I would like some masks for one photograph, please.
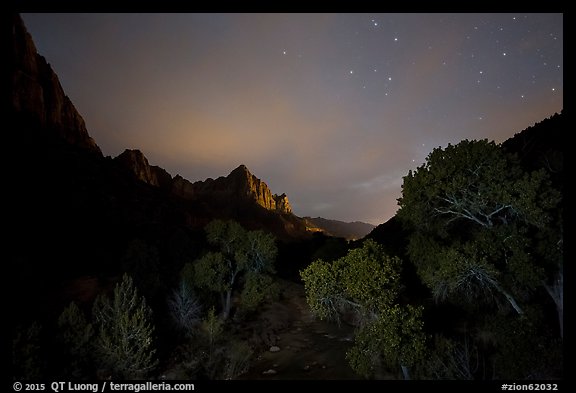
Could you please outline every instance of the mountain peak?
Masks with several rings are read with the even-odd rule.
[[[228,178],[249,178],[253,176],[253,175],[248,168],[243,164],[241,164],[231,172],[228,176]]]
[[[9,62],[11,91],[11,108],[14,114],[21,118],[32,119],[39,125],[47,131],[55,134],[72,145],[101,154],[101,150],[89,135],[83,119],[63,90],[58,77],[44,57],[38,54],[31,36],[28,32],[19,14],[14,14],[12,18],[12,46],[10,54],[12,58]]]
[[[293,213],[286,194],[277,195],[272,193],[267,184],[252,174],[244,164],[241,164],[228,175],[226,188],[242,198],[251,199],[261,206],[268,210],[275,211],[282,213]]]

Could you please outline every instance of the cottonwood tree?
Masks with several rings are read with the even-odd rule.
[[[265,276],[274,272],[274,263],[277,253],[277,249],[273,235],[261,231],[246,231],[241,225],[234,221],[214,220],[206,226],[207,241],[218,250],[209,252],[194,262],[194,281],[197,286],[220,294],[222,305],[222,318],[227,319],[231,311],[233,291],[237,289],[240,277],[245,274],[251,276],[248,282],[256,283],[253,279],[257,276]],[[258,284],[271,282],[266,280],[257,280]]]
[[[449,298],[462,300],[469,305],[483,301],[493,302],[502,306],[509,305],[519,315],[525,314],[522,304],[538,286],[545,287],[557,306],[561,327],[563,304],[563,277],[561,244],[562,240],[561,226],[556,222],[562,195],[552,187],[545,170],[525,171],[515,156],[505,152],[500,146],[486,140],[474,141],[465,140],[455,145],[448,145],[445,149],[435,148],[426,159],[426,163],[404,177],[397,216],[412,229],[408,252],[424,283],[429,286],[438,300]]]
[[[115,286],[112,298],[100,294],[93,305],[93,316],[97,329],[97,336],[94,344],[98,362],[115,377],[130,379],[145,377],[157,366],[158,362],[155,356],[154,341],[154,328],[151,318],[151,310],[147,305],[144,297],[140,296],[129,275],[124,274],[121,282]]]
[[[409,368],[421,360],[425,352],[425,337],[421,318],[422,308],[398,304],[401,263],[400,259],[387,256],[381,246],[371,240],[366,240],[361,248],[349,251],[347,255],[331,263],[320,260],[316,260],[300,273],[305,286],[307,301],[313,313],[320,318],[339,321],[343,313],[354,313],[359,327],[354,346],[346,355],[355,372],[367,377],[374,375],[378,369],[384,367],[401,368],[405,379],[409,379]]]
[[[414,233],[410,240],[408,251],[422,279],[431,289],[437,299],[463,298],[470,302],[486,299],[499,303],[506,302],[519,314],[525,314],[520,299],[524,299],[538,286],[549,285],[552,297],[558,294],[558,288],[562,286],[562,281],[550,279],[550,270],[562,277],[561,257],[553,261],[538,256],[539,232],[549,232],[552,224],[552,215],[561,200],[561,195],[552,187],[544,170],[528,172],[523,170],[515,156],[505,153],[495,142],[465,140],[455,145],[434,149],[426,159],[426,163],[404,177],[398,217],[411,228]],[[561,233],[556,232],[549,237],[561,242]]]

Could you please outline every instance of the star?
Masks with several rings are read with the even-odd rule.
[[[394,41],[397,42],[398,40],[397,36],[396,38],[395,36]]]
[[[390,77],[388,77],[388,81],[391,81],[393,79]]]
[[[287,53],[284,49],[283,54],[283,55],[287,55],[285,54]]]
[[[355,71],[351,70],[350,69],[349,74],[353,74],[354,72]]]

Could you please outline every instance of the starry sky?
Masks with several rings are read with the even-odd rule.
[[[85,120],[88,130],[105,155],[116,156],[127,148],[139,148],[151,163],[193,181],[224,176],[243,163],[275,193],[286,193],[296,215],[380,224],[395,215],[403,176],[423,163],[430,150],[467,139],[487,139],[499,142],[563,109],[563,14],[437,14],[221,14],[21,14],[38,50],[54,68],[65,91]]]

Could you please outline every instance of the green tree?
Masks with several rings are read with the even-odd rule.
[[[94,303],[93,312],[94,320],[97,325],[98,334],[95,342],[95,346],[99,363],[116,377],[125,378],[143,378],[157,366],[158,362],[155,358],[155,350],[153,344],[154,329],[151,319],[151,310],[146,304],[144,297],[140,297],[130,277],[125,273],[121,281],[116,285],[112,299],[100,294]]]
[[[191,337],[194,333],[196,328],[200,321],[200,316],[202,308],[200,302],[194,293],[189,283],[186,279],[182,278],[179,286],[177,289],[173,290],[168,300],[168,306],[170,314],[176,327],[179,331],[183,332],[186,337]]]
[[[235,221],[214,220],[205,227],[208,242],[218,250],[209,252],[194,262],[194,281],[197,286],[220,294],[222,305],[222,319],[227,319],[230,314],[232,303],[232,294],[238,284],[240,276],[244,274],[263,275],[274,273],[273,265],[277,254],[277,248],[273,236],[262,231],[247,231]]]
[[[345,312],[354,312],[359,326],[354,345],[347,355],[351,365],[356,372],[367,377],[372,375],[381,367],[401,368],[405,378],[409,378],[408,368],[418,363],[425,353],[425,339],[421,317],[422,307],[403,306],[398,303],[398,296],[400,289],[400,281],[401,260],[387,256],[380,245],[371,240],[366,240],[361,248],[349,251],[347,255],[331,263],[316,260],[300,273],[304,283],[308,303],[313,313],[322,319],[340,320],[340,315]]]
[[[529,172],[524,171],[515,156],[506,153],[494,142],[465,140],[456,145],[434,149],[426,159],[426,163],[404,177],[398,217],[414,231],[407,250],[425,284],[429,286],[437,299],[463,299],[468,303],[487,300],[501,304],[506,302],[519,314],[525,313],[519,300],[526,299],[535,288],[551,281],[547,277],[548,264],[555,264],[554,271],[561,269],[558,262],[536,257],[538,242],[534,233],[549,230],[554,212],[562,196],[552,187],[544,170]]]
[[[58,319],[58,323],[60,338],[66,358],[65,375],[76,379],[89,376],[87,373],[90,365],[89,360],[91,356],[92,342],[94,335],[94,330],[92,324],[88,322],[85,316],[77,305],[73,301],[63,310]]]
[[[259,306],[267,301],[273,301],[277,299],[279,295],[279,288],[272,277],[268,275],[258,274],[259,273],[250,272],[245,275],[244,283],[240,298],[241,300],[242,309],[248,312],[252,312],[258,309]]]
[[[38,322],[34,321],[27,327],[22,327],[18,329],[12,342],[12,354],[13,378],[16,380],[40,380],[44,375],[45,364],[42,359],[41,340],[42,325]]]

